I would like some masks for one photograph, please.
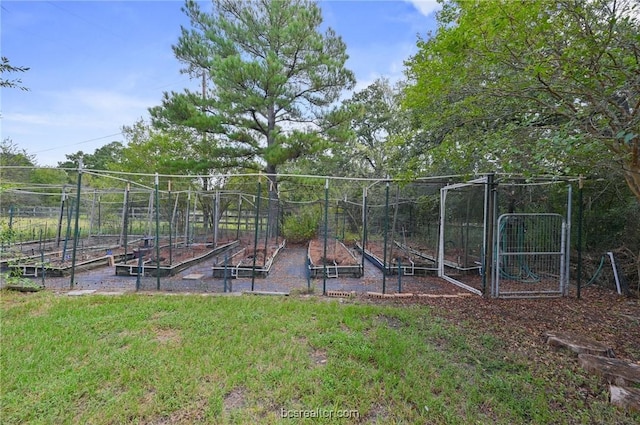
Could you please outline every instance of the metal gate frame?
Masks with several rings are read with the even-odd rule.
[[[566,219],[561,214],[549,213],[508,213],[498,217],[494,242],[495,247],[493,268],[492,297],[515,298],[548,297],[558,297],[567,295],[568,289],[568,232],[569,226]],[[502,267],[512,258],[527,258],[527,263],[538,260],[546,264],[544,258],[552,259],[559,258],[559,264],[557,270],[553,270],[554,274],[546,274],[547,277],[557,277],[558,281],[557,290],[523,290],[515,291],[501,290]],[[556,242],[553,246],[545,246],[543,251],[532,249],[541,246],[533,246],[523,243],[514,250],[504,249],[501,242],[506,229],[506,225],[510,220],[524,222],[539,219],[557,219],[561,222],[559,247]],[[558,231],[557,227],[543,227],[543,231]],[[554,238],[549,234],[550,239]]]
[[[488,217],[487,212],[487,198],[490,194],[487,175],[483,177],[466,182],[448,185],[440,189],[440,216],[438,254],[438,277],[477,295],[483,295],[482,291],[464,283],[446,274],[445,268],[444,247],[444,227],[446,212],[446,200],[448,191],[465,187],[473,186],[484,185],[485,197],[483,216],[484,225],[483,238],[483,257],[485,256],[484,252],[486,252],[485,248],[487,244],[486,235],[486,230]],[[481,274],[484,273],[481,265],[472,269],[478,269]]]
[[[567,202],[565,211],[561,213],[519,213],[523,216],[553,216],[561,219],[561,227],[555,231],[561,232],[560,248],[554,246],[552,250],[548,249],[518,252],[517,255],[531,256],[533,260],[537,256],[545,255],[558,256],[560,265],[551,273],[547,273],[547,277],[552,276],[558,280],[558,286],[552,290],[513,291],[509,292],[500,283],[500,264],[503,257],[517,254],[501,252],[497,242],[501,236],[499,232],[501,219],[509,214],[498,216],[499,207],[497,198],[498,194],[497,188],[503,184],[496,181],[493,174],[488,174],[482,177],[462,183],[446,185],[440,191],[440,222],[438,252],[438,276],[474,294],[494,297],[515,298],[541,298],[567,296],[569,291],[572,190],[571,184],[567,184]],[[479,272],[482,277],[482,289],[477,289],[462,282],[451,276],[447,276],[444,259],[444,237],[445,207],[448,191],[475,185],[484,185],[485,189],[484,222],[484,228],[482,246],[482,257],[479,263]],[[567,182],[553,181],[519,183],[515,185],[544,185],[555,184]]]

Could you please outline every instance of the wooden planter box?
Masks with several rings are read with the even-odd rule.
[[[222,253],[233,248],[239,242],[236,241],[214,248],[206,250],[201,254],[175,264],[161,264],[159,268],[155,259],[148,259],[143,261],[140,272],[141,276],[158,276],[163,277],[172,276],[192,266]],[[115,265],[115,274],[121,276],[137,276],[139,267],[137,258],[125,263],[119,263]],[[155,249],[150,249],[149,252],[155,255]],[[165,246],[162,253],[166,253],[167,249]]]
[[[269,244],[265,253],[264,248],[258,251],[258,256],[254,265],[254,252],[253,248],[244,247],[237,250],[228,257],[225,266],[225,260],[221,258],[212,268],[212,276],[215,278],[236,278],[267,277],[274,261],[281,249],[285,247],[287,241],[283,240],[279,245]],[[263,257],[259,260],[259,257]]]
[[[310,277],[315,278],[324,277],[326,269],[326,277],[330,278],[345,277],[361,277],[363,273],[361,263],[343,243],[337,240],[327,241],[326,256],[326,261],[324,257],[325,252],[324,241],[316,239],[309,242],[308,250],[308,268]]]

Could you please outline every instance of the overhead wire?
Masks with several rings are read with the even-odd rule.
[[[96,138],[85,140],[83,141],[70,144],[66,144],[63,146],[59,146],[32,152],[34,154],[46,152],[54,150],[63,148],[69,146],[74,146],[82,144],[100,140],[121,135],[124,134],[121,132],[117,132],[119,133],[115,133],[108,135]]]

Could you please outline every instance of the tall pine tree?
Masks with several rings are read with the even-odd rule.
[[[318,5],[306,0],[261,0],[257,1],[213,0],[211,12],[204,11],[194,0],[188,0],[182,9],[191,19],[191,28],[182,28],[182,34],[173,49],[177,58],[187,66],[183,71],[203,80],[203,90],[165,93],[162,105],[150,110],[155,126],[187,126],[203,136],[198,139],[203,145],[198,151],[206,153],[200,160],[217,170],[233,167],[264,172],[270,176],[272,190],[276,191],[278,167],[299,157],[326,148],[327,132],[337,125],[331,111],[343,90],[352,88],[355,82],[353,73],[345,68],[347,57],[345,43],[329,28],[321,33],[322,15]]]

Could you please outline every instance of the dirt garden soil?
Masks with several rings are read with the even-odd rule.
[[[326,258],[326,263],[330,265],[335,263],[339,266],[350,266],[354,265],[356,266],[360,263],[355,259],[353,255],[343,244],[336,240],[327,241]],[[318,239],[310,240],[309,247],[309,254],[312,264],[317,265],[322,265],[324,256],[324,241]]]

